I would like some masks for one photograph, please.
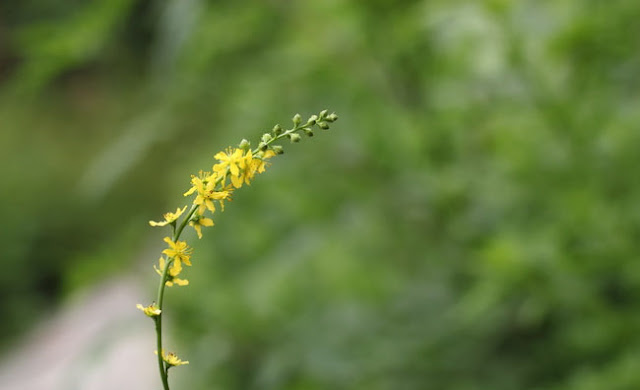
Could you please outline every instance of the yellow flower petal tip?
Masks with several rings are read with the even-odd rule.
[[[158,222],[153,221],[149,221],[149,224],[154,227],[159,226],[165,226],[168,224],[176,223],[175,222],[184,212],[188,206],[184,206],[182,209],[178,208],[177,207],[176,212],[170,212],[166,213],[163,215],[165,219],[164,221]]]

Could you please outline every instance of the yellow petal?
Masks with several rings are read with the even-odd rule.
[[[189,281],[185,279],[174,278],[173,281],[176,285],[181,286],[185,286],[189,284]]]
[[[243,182],[242,178],[235,176],[231,176],[231,180],[234,187],[239,188],[242,186]]]
[[[190,225],[193,226],[197,234],[199,239],[201,239],[202,238],[201,225],[197,223],[190,222]]]

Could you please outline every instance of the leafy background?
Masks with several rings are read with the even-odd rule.
[[[161,233],[145,227],[147,221],[181,204],[190,174],[211,165],[213,153],[244,138],[256,139],[276,123],[287,124],[293,112],[309,115],[327,107],[341,115],[333,129],[286,148],[286,154],[250,187],[242,190],[200,242],[190,238],[196,248],[190,288],[170,291],[173,337],[184,340],[184,354],[192,361],[184,386],[194,389],[640,389],[640,305],[640,231],[639,182],[634,179],[640,163],[640,71],[640,3],[636,1],[335,1],[96,0],[92,2],[31,0],[0,3],[0,221],[0,313],[0,346],[4,347],[75,292],[103,279],[132,273],[152,278],[149,267],[161,245]]]

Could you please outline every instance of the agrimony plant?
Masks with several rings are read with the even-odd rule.
[[[293,143],[301,141],[301,134],[312,137],[316,128],[326,130],[339,117],[334,113],[328,114],[328,110],[323,110],[317,115],[313,115],[304,122],[298,113],[292,119],[294,127],[285,130],[279,125],[274,126],[271,132],[263,134],[257,147],[252,149],[249,141],[244,138],[236,148],[229,148],[214,155],[216,161],[213,165],[211,171],[200,171],[198,175],[191,175],[191,187],[183,195],[192,197],[191,206],[178,207],[175,212],[165,213],[163,222],[150,221],[149,225],[157,227],[170,227],[171,234],[163,238],[167,245],[154,268],[159,277],[156,300],[147,306],[138,304],[137,308],[154,321],[157,340],[157,348],[156,352],[160,376],[164,390],[169,390],[168,373],[171,368],[190,363],[181,359],[173,352],[164,351],[162,334],[163,300],[166,287],[179,286],[188,286],[188,280],[180,277],[184,266],[191,266],[192,249],[186,242],[179,240],[187,224],[196,231],[198,238],[202,238],[202,228],[213,226],[215,222],[210,218],[217,210],[224,211],[224,202],[230,200],[234,192],[246,184],[250,184],[257,174],[264,173],[272,157],[283,154],[283,147],[275,142],[287,139]]]

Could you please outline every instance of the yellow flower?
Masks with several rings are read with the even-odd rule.
[[[228,168],[232,176],[239,176],[239,170],[244,167],[243,150],[238,148],[236,148],[233,152],[231,148],[227,148],[226,152],[219,152],[213,157],[219,161],[219,163],[213,166],[213,171],[221,176],[225,174],[225,170]]]
[[[235,188],[239,188],[242,186],[243,182],[249,185],[255,174],[252,163],[254,157],[251,150],[248,150],[243,159],[242,165],[243,169],[238,176],[231,176],[232,183]]]
[[[154,302],[150,305],[145,307],[140,304],[137,304],[136,307],[140,310],[144,312],[144,314],[150,317],[155,317],[160,315],[161,311]]]
[[[216,191],[215,188],[217,181],[215,174],[204,178],[192,176],[192,188],[185,192],[183,196],[187,196],[197,191],[196,199],[193,202],[193,204],[199,206],[198,213],[203,214],[206,209],[210,210],[211,212],[215,212],[215,206],[213,202],[215,200],[219,201],[223,206],[222,202],[230,197],[231,191],[226,190]]]
[[[174,284],[181,286],[185,286],[189,284],[189,281],[185,279],[181,279],[177,277],[182,270],[182,266],[180,262],[174,260],[171,265],[167,273],[167,280],[165,284],[170,287]],[[162,276],[165,266],[165,260],[162,256],[159,259],[159,267],[154,266],[155,271]]]
[[[258,173],[263,173],[265,170],[266,164],[266,160],[267,160],[276,155],[276,153],[272,150],[266,150],[268,151],[264,152],[260,159],[254,159],[251,164],[255,164],[255,169],[256,169]]]
[[[177,208],[176,212],[175,213],[169,212],[163,215],[165,219],[164,221],[158,222],[153,221],[149,221],[150,226],[164,226],[168,224],[173,223],[180,217],[182,213],[186,210],[187,206],[186,205],[183,209]]]
[[[193,227],[196,231],[199,238],[201,239],[202,237],[201,227],[203,226],[207,227],[214,226],[214,223],[212,219],[204,217],[204,216],[197,214],[199,215],[194,215],[194,217],[189,221],[189,225]]]
[[[240,188],[244,184],[249,185],[256,173],[264,173],[266,165],[266,160],[277,154],[272,150],[268,150],[264,152],[260,152],[254,156],[252,151],[248,150],[243,156],[242,149],[236,149],[232,153],[231,149],[227,149],[227,152],[220,152],[214,156],[221,162],[213,166],[213,171],[218,175],[225,175],[226,180],[227,168],[229,173],[232,185],[236,188]]]
[[[162,359],[170,366],[177,366],[189,364],[189,361],[182,361],[176,354],[172,352],[166,353],[162,349]],[[157,350],[153,352],[157,355]]]
[[[276,155],[272,150],[267,150],[266,152],[258,154],[257,156],[252,156],[251,151],[247,152],[246,161],[246,165],[243,176],[246,184],[250,184],[250,180],[252,180],[256,173],[264,173],[266,166],[266,160]]]
[[[199,179],[200,183],[205,183],[210,180],[214,182],[214,186],[216,181],[216,177],[210,173],[200,170],[197,178]],[[192,187],[186,192],[182,195],[186,196],[190,195],[195,192],[198,188],[195,181],[196,177],[195,175],[191,175],[191,179]]]
[[[179,241],[173,242],[168,236],[163,239],[169,246],[169,248],[162,251],[162,253],[166,254],[169,258],[173,258],[178,262],[182,262],[189,266],[191,266],[190,258],[192,250],[185,241]]]

